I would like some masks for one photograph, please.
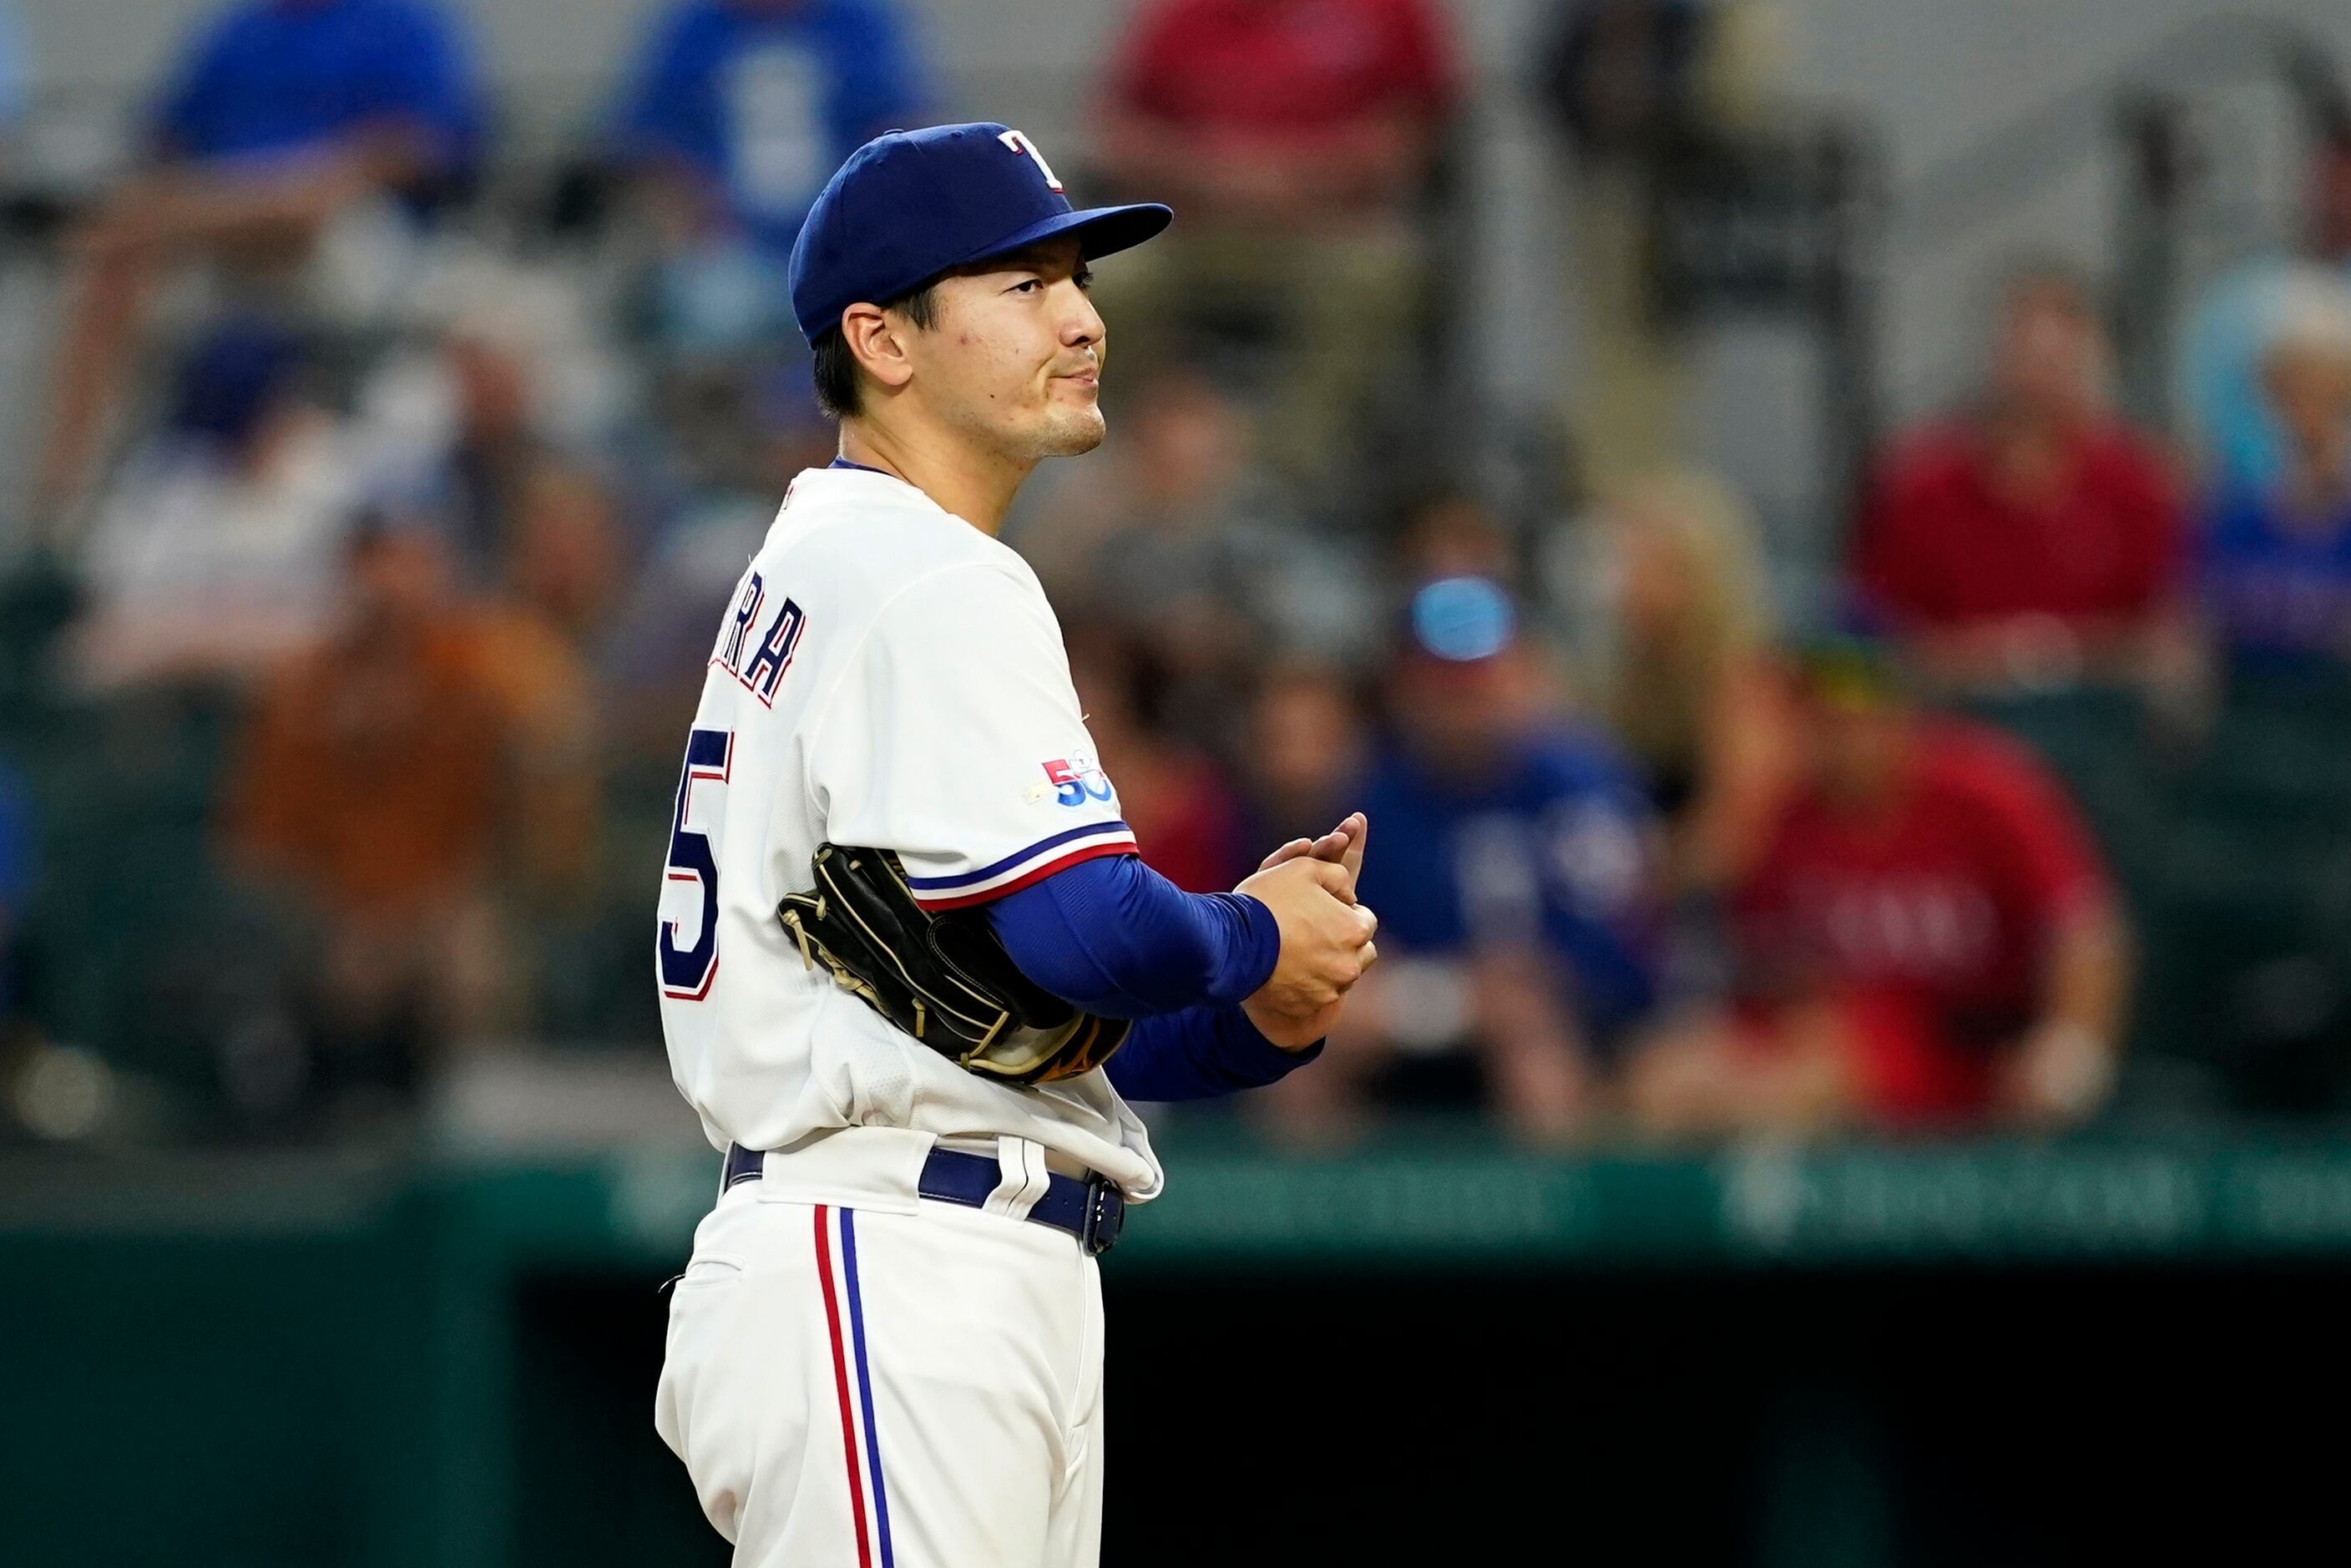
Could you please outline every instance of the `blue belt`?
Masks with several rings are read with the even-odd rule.
[[[1117,1186],[1097,1175],[1084,1179],[1051,1172],[1047,1191],[1030,1208],[1026,1218],[1072,1235],[1090,1256],[1100,1256],[1114,1244],[1123,1228],[1124,1199]],[[972,1207],[983,1207],[1001,1182],[999,1163],[991,1156],[935,1147],[926,1158],[917,1185],[920,1197]],[[764,1173],[764,1154],[730,1143],[725,1161],[721,1192],[743,1181],[759,1178]]]

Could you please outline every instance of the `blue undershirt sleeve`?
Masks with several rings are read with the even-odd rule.
[[[1236,1004],[1262,987],[1273,971],[1280,946],[1279,930],[1268,907],[1248,894],[1187,894],[1130,854],[1081,862],[985,906],[991,928],[1020,970],[1045,989],[1088,1011],[1116,1018],[1143,1019],[1178,1013],[1198,1006]]]
[[[1080,862],[987,905],[990,926],[1021,971],[1046,989],[1089,1011],[1136,1020],[1127,1040],[1104,1067],[1112,1083],[1124,1097],[1151,1101],[1200,1100],[1270,1083],[1319,1054],[1321,1047],[1292,1052],[1271,1044],[1251,1024],[1238,1004],[1266,983],[1278,958],[1280,936],[1270,909],[1247,894],[1186,894],[1130,854]]]

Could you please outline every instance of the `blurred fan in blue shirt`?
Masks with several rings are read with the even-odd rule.
[[[449,17],[427,0],[260,0],[228,9],[193,42],[157,107],[153,133],[166,158],[205,162],[303,154],[360,136],[397,138],[419,177],[449,174],[472,158],[481,132],[480,107],[469,61]]]
[[[1465,577],[1427,584],[1412,600],[1413,643],[1396,676],[1396,738],[1373,769],[1364,805],[1380,835],[1379,868],[1365,870],[1363,895],[1381,915],[1384,952],[1457,953],[1510,944],[1541,946],[1560,961],[1580,1019],[1594,1035],[1610,1035],[1652,1000],[1647,839],[1653,826],[1639,781],[1612,738],[1595,727],[1546,712],[1516,636],[1514,605],[1490,580]]]
[[[2303,193],[2304,230],[2297,255],[2257,255],[2224,274],[2201,296],[2183,334],[2179,359],[2179,389],[2194,440],[2209,469],[2226,486],[2254,489],[2276,483],[2289,462],[2288,440],[2265,393],[2262,363],[2266,346],[2283,320],[2313,288],[2330,287],[2351,294],[2351,126],[2322,131],[2312,149]]]
[[[779,257],[788,255],[808,208],[831,174],[858,146],[884,131],[912,125],[923,98],[902,22],[883,0],[687,0],[660,20],[639,60],[620,126],[625,152],[699,181],[707,198]]]
[[[2206,614],[2232,667],[2250,674],[2340,673],[2351,663],[2351,289],[2307,287],[2286,297],[2276,326],[2258,361],[2267,407],[2279,433],[2282,451],[2277,473],[2264,483],[2239,477],[2224,484],[2202,540],[2199,576]]]
[[[789,252],[806,213],[830,175],[857,147],[884,131],[920,124],[924,92],[903,20],[887,0],[682,0],[656,21],[632,69],[614,125],[621,157],[639,172],[668,252],[654,283],[653,312],[658,333],[670,347],[694,355],[725,354],[793,341],[786,277]]]
[[[448,12],[432,0],[246,0],[220,11],[186,43],[150,117],[153,160],[90,207],[74,239],[75,271],[49,404],[53,419],[30,503],[36,520],[53,519],[72,507],[86,486],[154,292],[178,267],[201,261],[268,272],[283,298],[282,274],[318,255],[319,238],[350,218],[381,215],[363,244],[344,253],[367,256],[385,293],[397,294],[405,244],[420,231],[385,197],[399,198],[413,221],[463,185],[477,150],[483,118],[471,61]],[[362,316],[370,307],[352,292],[341,303]]]
[[[1561,713],[1540,653],[1520,632],[1516,604],[1499,584],[1479,576],[1429,581],[1411,597],[1405,636],[1388,679],[1390,730],[1359,792],[1373,838],[1358,892],[1379,916],[1383,963],[1367,977],[1353,1030],[1335,1038],[1318,1073],[1297,1075],[1269,1093],[1286,1099],[1293,1118],[1310,1119],[1353,1094],[1416,1105],[1461,1097],[1465,1087],[1521,1134],[1540,1140],[1572,1134],[1587,1114],[1596,1070],[1656,998],[1658,931],[1655,821],[1636,774],[1606,732]]]

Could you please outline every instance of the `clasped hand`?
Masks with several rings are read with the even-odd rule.
[[[1376,958],[1376,915],[1357,901],[1355,887],[1367,836],[1367,819],[1357,811],[1320,840],[1296,840],[1274,852],[1236,891],[1256,896],[1273,913],[1280,936],[1280,954],[1271,977],[1241,1005],[1254,1026],[1272,1043],[1286,1050],[1303,1050],[1327,1035],[1339,1016],[1347,991]]]

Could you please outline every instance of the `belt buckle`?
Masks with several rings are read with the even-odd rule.
[[[1100,1256],[1112,1249],[1123,1229],[1124,1205],[1123,1194],[1111,1182],[1097,1176],[1088,1184],[1081,1244],[1089,1256]]]

